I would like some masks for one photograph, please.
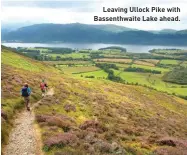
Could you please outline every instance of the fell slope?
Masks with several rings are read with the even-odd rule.
[[[21,105],[16,95],[22,84],[26,80],[31,86],[34,92],[32,96],[37,100],[40,98],[38,84],[42,78],[46,78],[50,86],[54,86],[54,95],[43,98],[35,108],[36,120],[40,126],[44,153],[48,155],[51,154],[60,155],[71,154],[75,155],[94,154],[98,155],[103,154],[126,154],[133,155],[140,154],[145,155],[152,154],[161,155],[165,154],[176,155],[186,154],[187,150],[187,101],[142,87],[138,86],[133,86],[116,83],[104,80],[103,81],[74,79],[66,75],[61,74],[51,67],[40,63],[3,49],[3,63],[2,67],[3,71],[2,78],[3,104],[2,108],[5,114],[9,116],[7,120],[4,116],[2,123],[6,125],[10,117],[10,110],[14,109],[8,101],[17,105]],[[37,65],[41,71],[23,69],[19,67],[22,61],[26,61],[31,65]],[[14,60],[10,63],[8,59],[12,57],[19,57],[19,61],[14,64]],[[7,52],[9,55],[6,57]]]
[[[24,83],[29,83],[29,85],[32,89],[32,93],[31,102],[33,103],[40,99],[41,94],[39,89],[39,85],[42,79],[47,79],[54,75],[55,75],[56,71],[51,67],[49,66],[25,57],[16,53],[12,52],[7,48],[3,46],[2,47],[2,52],[1,50],[2,58],[2,74],[1,79],[2,89],[2,93],[1,104],[2,108],[1,112],[2,120],[2,130],[1,128],[2,139],[1,139],[3,144],[6,144],[8,139],[8,135],[13,124],[12,125],[12,120],[16,112],[23,108],[24,106],[22,98],[20,96],[20,90],[22,87]],[[49,85],[51,84],[49,80]]]

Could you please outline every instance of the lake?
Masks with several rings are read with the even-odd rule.
[[[187,49],[187,46],[169,46],[151,45],[135,45],[117,44],[112,44],[94,43],[2,43],[2,45],[10,47],[15,47],[13,48],[20,47],[57,47],[65,47],[75,49],[91,49],[96,50],[100,48],[104,48],[110,46],[118,46],[123,47],[127,49],[127,52],[140,53],[148,53],[149,50],[154,49],[173,49],[171,48],[180,49]]]

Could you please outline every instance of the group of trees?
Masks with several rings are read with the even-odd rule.
[[[100,58],[104,58],[104,56],[99,54],[103,54],[99,52],[92,52],[91,54],[90,52],[90,57],[93,59]]]
[[[117,46],[109,46],[111,47],[101,48],[98,50],[120,50],[122,52],[127,52],[126,48],[121,47]]]
[[[44,61],[58,61],[63,60],[61,61],[66,60],[75,60],[71,57],[66,58],[62,58],[59,56],[53,57],[49,54],[70,54],[76,51],[70,48],[56,48],[44,47],[46,48],[42,47],[35,47],[34,49],[30,49],[18,47],[16,50],[17,52],[27,56],[33,58],[37,60]],[[45,51],[43,50],[41,49],[45,49]]]
[[[115,75],[113,70],[110,69],[114,69],[118,70],[119,68],[114,64],[101,63],[97,63],[99,64],[96,64],[96,66],[102,69],[106,72],[108,73],[108,75],[107,79],[111,80],[112,81],[119,82],[123,82],[123,80],[121,79],[122,78]]]
[[[148,69],[135,67],[129,67],[125,69],[124,70],[124,71],[133,72],[137,72],[150,73],[157,74],[161,74],[161,71]]]
[[[151,53],[162,53],[162,52],[165,53],[169,51],[181,51],[181,49],[178,49],[174,48],[172,49],[153,49],[148,51]],[[166,52],[164,52],[164,51],[165,51]]]
[[[85,76],[85,78],[95,78],[95,76],[91,75],[89,76]]]
[[[180,84],[185,84],[183,85],[187,84],[187,68],[185,67],[178,67],[172,70],[172,71],[167,73],[163,76],[163,80],[167,82],[175,83]]]
[[[116,64],[100,63],[96,63],[96,67],[98,67],[104,70],[105,71],[111,69],[119,70],[119,69],[116,65]]]

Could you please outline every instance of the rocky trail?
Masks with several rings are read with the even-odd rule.
[[[38,103],[37,101],[31,108],[31,112],[26,111],[25,109],[19,114],[15,120],[14,127],[11,132],[9,138],[9,142],[7,146],[5,148],[4,155],[40,155],[42,154],[40,141],[38,133],[37,128],[34,124],[34,118],[35,118],[33,110],[34,108]],[[46,95],[48,95],[52,96],[54,93],[54,92],[53,88],[49,90]]]

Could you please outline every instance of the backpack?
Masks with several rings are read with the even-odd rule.
[[[23,88],[22,89],[22,96],[24,97],[28,97],[29,95],[28,90],[27,89],[29,88],[25,87]]]
[[[43,91],[45,88],[45,83],[41,83],[40,86],[40,87]]]

